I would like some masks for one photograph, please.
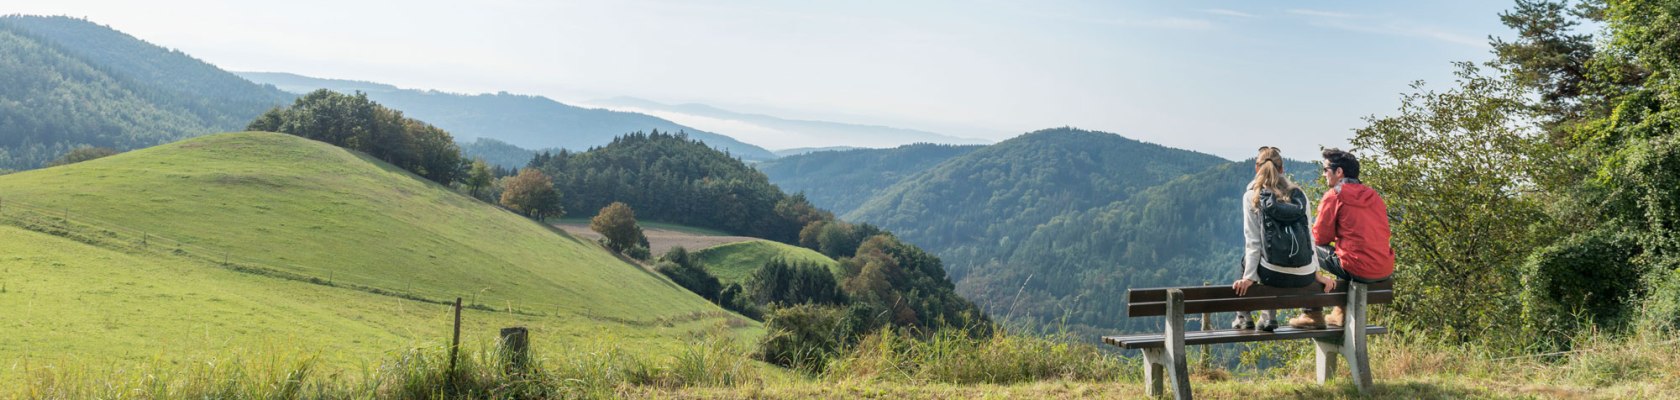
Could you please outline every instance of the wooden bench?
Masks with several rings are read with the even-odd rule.
[[[1142,349],[1145,357],[1145,377],[1149,396],[1161,396],[1163,389],[1163,371],[1173,383],[1174,398],[1191,399],[1185,346],[1296,339],[1314,339],[1317,351],[1317,379],[1320,384],[1326,383],[1335,372],[1337,355],[1347,359],[1352,380],[1362,394],[1373,384],[1366,349],[1366,335],[1387,333],[1387,327],[1367,325],[1367,304],[1384,304],[1393,301],[1392,281],[1365,284],[1340,281],[1334,291],[1325,294],[1322,285],[1315,283],[1305,288],[1285,289],[1256,285],[1249,288],[1246,296],[1237,296],[1230,286],[1137,289],[1127,290],[1127,317],[1166,316],[1165,333],[1102,337],[1104,342],[1126,349]],[[1274,332],[1235,329],[1209,330],[1208,313],[1227,312],[1243,312],[1272,309],[1280,310],[1307,307],[1328,307],[1337,305],[1345,306],[1344,326],[1357,328],[1298,329],[1289,327],[1280,317],[1280,327]],[[1186,332],[1186,313],[1203,314],[1202,331]]]

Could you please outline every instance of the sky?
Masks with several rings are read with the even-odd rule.
[[[1485,61],[1491,57],[1487,36],[1512,36],[1496,17],[1511,1],[1407,1],[1403,2],[1285,1],[516,1],[161,1],[6,0],[0,12],[83,17],[233,71],[273,71],[463,93],[500,92],[541,95],[572,104],[622,95],[669,103],[702,103],[732,110],[795,118],[893,126],[996,141],[1039,129],[1066,126],[1117,133],[1140,140],[1237,159],[1249,158],[1260,145],[1280,146],[1290,158],[1316,159],[1319,147],[1343,147],[1366,116],[1392,114],[1414,80],[1440,89],[1453,81],[1453,61]]]

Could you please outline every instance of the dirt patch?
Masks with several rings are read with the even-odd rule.
[[[656,257],[662,255],[673,247],[680,246],[692,251],[696,251],[710,247],[724,244],[756,240],[757,238],[738,236],[717,236],[653,228],[644,228],[644,234],[649,241],[651,254]],[[600,239],[601,235],[589,229],[587,223],[556,223],[555,226],[580,239],[595,241]]]

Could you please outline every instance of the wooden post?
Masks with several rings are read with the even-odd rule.
[[[1366,284],[1349,281],[1347,305],[1344,311],[1344,337],[1342,345],[1342,354],[1346,358],[1351,378],[1361,394],[1367,393],[1372,385],[1372,379],[1367,350],[1367,297],[1368,289]]]
[[[1211,347],[1204,346],[1199,349],[1199,368],[1211,368],[1213,364]],[[1202,313],[1200,317],[1201,321],[1200,327],[1202,331],[1209,331],[1214,329],[1212,323],[1213,313]]]
[[[1168,289],[1167,296],[1166,330],[1164,348],[1166,361],[1171,364],[1166,366],[1167,376],[1172,382],[1175,399],[1187,400],[1192,398],[1188,373],[1188,368],[1185,350],[1185,338],[1184,295],[1180,289]]]
[[[145,232],[143,232],[143,236],[142,241],[141,243],[143,247],[147,247],[149,243],[149,233]]]
[[[455,369],[458,351],[460,336],[461,313],[462,307],[462,300],[458,296],[454,304],[454,312],[453,335],[450,348],[449,366],[448,370],[451,374]]]
[[[501,353],[506,371],[510,374],[522,374],[528,361],[528,330],[523,327],[509,327],[500,329],[501,341]]]

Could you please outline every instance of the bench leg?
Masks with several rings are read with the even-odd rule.
[[[1361,394],[1367,393],[1372,385],[1372,379],[1367,350],[1367,287],[1364,283],[1350,282],[1350,286],[1348,290],[1348,304],[1345,309],[1344,334],[1341,352],[1348,361],[1351,378]]]
[[[1343,347],[1332,340],[1324,339],[1315,339],[1317,368],[1316,373],[1317,382],[1322,385],[1326,383],[1332,379],[1336,372],[1337,357],[1341,355]]]
[[[1164,350],[1157,348],[1143,349],[1145,364],[1145,380],[1147,395],[1151,397],[1161,397],[1164,393],[1163,376],[1166,363]]]
[[[1192,394],[1189,381],[1185,342],[1184,296],[1181,290],[1171,289],[1167,291],[1166,340],[1163,347],[1168,378],[1173,382],[1174,399],[1192,399]]]

